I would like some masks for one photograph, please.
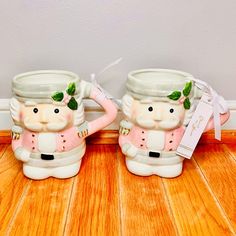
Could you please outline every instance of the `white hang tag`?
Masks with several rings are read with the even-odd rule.
[[[211,103],[211,99],[208,94],[204,93],[201,99],[198,104],[189,124],[186,129],[181,141],[178,147],[176,152],[177,154],[186,158],[191,159],[193,153],[199,140],[207,125],[207,124],[211,117],[213,113],[213,108]]]

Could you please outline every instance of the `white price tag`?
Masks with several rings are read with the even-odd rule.
[[[186,158],[191,159],[192,155],[201,136],[205,129],[207,124],[213,113],[213,108],[211,103],[210,105],[210,97],[206,94],[204,94],[199,102],[190,122],[186,129],[183,137],[178,147],[176,152],[177,154]]]

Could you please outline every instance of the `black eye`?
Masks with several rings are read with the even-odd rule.
[[[172,107],[169,111],[171,112],[169,113],[173,113],[174,111],[174,109]]]
[[[36,109],[35,107],[33,110],[34,113],[37,113],[38,111],[37,107]]]
[[[59,113],[59,109],[56,108],[54,111],[54,113]]]
[[[153,107],[150,106],[148,109],[151,113],[153,111]]]

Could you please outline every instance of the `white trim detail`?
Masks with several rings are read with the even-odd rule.
[[[13,124],[11,119],[9,105],[10,99],[0,99],[0,130],[10,130]],[[85,119],[89,121],[94,119],[102,115],[103,111],[101,107],[96,103],[90,99],[86,99],[82,102],[84,102],[85,112]],[[227,130],[235,130],[236,128],[236,100],[229,100],[227,101],[231,114],[230,118],[228,121],[222,128],[222,129]],[[112,124],[105,128],[107,130],[118,130],[119,126],[119,124],[123,116],[121,111],[119,111],[116,119]]]

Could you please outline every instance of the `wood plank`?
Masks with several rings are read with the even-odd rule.
[[[81,169],[80,174],[76,177],[74,187],[71,204],[69,210],[68,218],[66,224],[65,235],[111,235],[113,236],[120,235],[120,222],[119,205],[118,178],[116,156],[116,145],[88,145],[85,157],[83,161],[84,163]]]
[[[22,166],[21,162],[17,161],[14,156],[10,144],[2,156],[0,160],[0,223],[0,235],[5,235],[11,222],[24,195],[27,190],[28,186],[31,181],[25,178],[22,172]]]
[[[236,161],[232,156],[236,154],[236,145],[233,146],[229,145],[227,147],[224,145],[200,145],[197,149],[194,156],[195,159],[202,171],[209,184],[210,187],[213,191],[216,196],[219,203],[223,208],[234,229],[236,235]]]
[[[54,178],[49,178],[49,179],[38,181],[32,181],[26,194],[23,202],[19,208],[14,220],[11,225],[9,231],[10,235],[19,235],[23,234],[27,231],[27,235],[63,235],[64,231],[65,223],[70,200],[71,192],[73,184],[73,178],[63,180]]]
[[[221,141],[219,141],[215,139],[215,135],[214,130],[212,130],[205,133],[203,133],[201,138],[199,142],[201,144],[207,144],[212,143],[216,144],[225,143],[232,144],[236,143],[236,130],[222,130],[221,137]]]
[[[118,130],[101,130],[92,135],[87,138],[87,143],[90,144],[117,144],[119,135]],[[225,143],[232,144],[236,143],[236,130],[222,130],[222,139],[223,140],[219,141],[214,138],[214,131],[209,131],[203,134],[199,142],[200,143]],[[11,142],[11,132],[7,130],[3,131],[0,131],[0,144],[10,144]]]
[[[233,235],[231,230],[230,225],[223,214],[222,211],[211,192],[206,182],[203,178],[199,170],[193,160],[185,160],[184,170],[182,175],[176,178],[170,179],[163,179],[164,184],[173,213],[176,220],[176,224],[179,231],[180,235],[210,235],[214,236],[219,235]]]
[[[7,130],[3,130],[1,131],[0,132],[0,144],[10,144],[11,142],[11,131]]]
[[[87,138],[86,141],[89,144],[117,144],[118,142],[118,131],[114,130],[102,130],[100,131],[95,133]]]
[[[0,159],[1,159],[6,150],[9,145],[5,144],[0,144]]]
[[[174,219],[168,204],[162,182],[160,178],[156,176],[144,177],[134,175],[129,172],[126,168],[123,154],[118,150],[119,172],[121,214],[122,235],[133,235],[137,236],[146,235],[150,236],[153,235],[178,235],[176,228],[174,224]]]
[[[228,145],[229,144],[223,146],[228,150],[226,151],[229,151],[230,152],[234,160],[236,161],[236,141],[234,144]]]

